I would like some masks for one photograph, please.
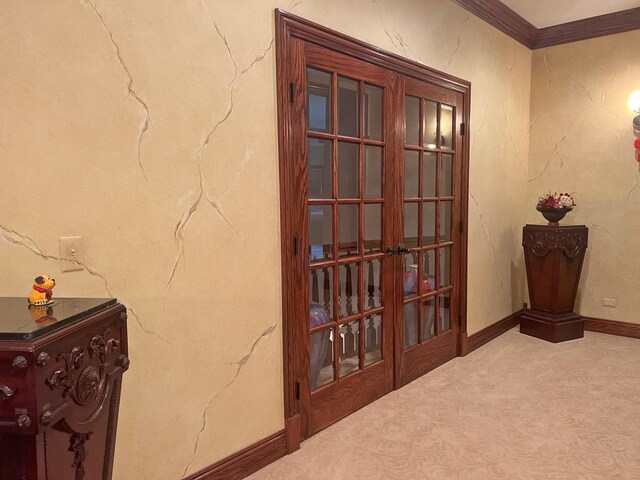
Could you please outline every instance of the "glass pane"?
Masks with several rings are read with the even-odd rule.
[[[308,129],[313,131],[330,132],[332,123],[331,118],[331,110],[332,106],[331,93],[331,74],[319,71],[311,68],[307,68],[307,79]]]
[[[342,204],[338,206],[339,234],[339,256],[341,257],[353,255],[359,254],[358,245],[359,215],[359,205],[355,204],[350,204],[346,205]]]
[[[382,208],[381,204],[364,204],[364,249],[366,253],[381,251],[382,247],[381,223],[382,219]]]
[[[453,196],[452,184],[453,166],[453,156],[450,154],[442,154],[441,158],[442,158],[441,172],[440,183],[440,189],[439,196]]]
[[[364,320],[365,350],[365,358],[364,365],[367,366],[381,360],[382,356],[381,354],[382,342],[382,314],[377,314],[370,317],[366,317]]]
[[[423,155],[423,197],[434,197],[438,194],[436,192],[437,170],[437,154],[425,152]]]
[[[405,150],[404,167],[404,198],[415,198],[419,196],[419,152],[409,150]]]
[[[339,356],[340,378],[359,369],[359,330],[360,320],[355,320],[355,321],[339,326],[340,333],[339,346]]]
[[[308,190],[309,198],[316,199],[332,198],[332,141],[308,138]]]
[[[414,296],[417,294],[418,274],[417,254],[411,253],[403,255],[404,272],[403,275],[403,288],[404,298],[409,298]]]
[[[364,151],[364,198],[382,198],[382,147],[372,146],[366,145]]]
[[[340,135],[355,137],[359,137],[359,111],[358,106],[359,102],[358,87],[358,82],[353,80],[342,77],[338,77],[338,131]]]
[[[441,145],[443,148],[454,149],[452,137],[453,133],[453,107],[445,105],[441,105]]]
[[[436,290],[436,249],[433,250],[427,250],[422,253],[423,265],[423,280],[421,284],[421,294],[429,293]]]
[[[383,117],[382,113],[383,109],[383,90],[382,88],[370,85],[365,85],[364,100],[364,121],[365,129],[364,138],[375,140],[382,140]]]
[[[419,132],[420,110],[419,106],[420,102],[419,98],[409,96],[405,96],[405,143],[413,145],[419,145]]]
[[[310,260],[321,260],[333,258],[332,249],[333,244],[332,239],[332,231],[333,207],[330,205],[311,205],[309,208],[309,224]]]
[[[343,142],[338,142],[338,198],[359,198],[359,179],[358,156],[358,144]]]
[[[452,237],[451,223],[452,223],[452,201],[444,201],[440,203],[440,228],[439,230],[440,242],[444,242],[451,241]]]
[[[333,353],[333,329],[328,329],[312,334],[310,338],[310,386],[312,391],[323,385],[330,383],[334,380]]]
[[[404,243],[406,247],[411,248],[418,246],[418,225],[419,207],[418,203],[411,203],[405,202],[404,207]]]
[[[439,306],[440,332],[445,332],[451,328],[451,291],[439,295]]]
[[[429,298],[422,302],[422,309],[421,313],[422,317],[423,333],[423,341],[427,340],[435,335],[435,330],[434,326],[436,297],[434,296]]]
[[[354,263],[354,264],[339,265],[339,281],[338,290],[339,314],[341,318],[349,316],[359,312],[359,284],[358,280],[359,264]]]
[[[383,306],[382,299],[381,272],[381,259],[373,259],[365,262],[364,292],[365,298],[364,306],[365,310],[369,310]]]
[[[404,346],[407,348],[417,344],[418,342],[418,301],[404,305]]]
[[[427,148],[437,148],[437,103],[429,100],[425,100],[424,107],[424,146]]]
[[[310,272],[309,287],[310,303],[310,326],[311,328],[323,325],[329,322],[333,316],[333,267],[326,267],[321,269],[312,269]]]
[[[436,234],[435,230],[436,224],[436,202],[424,202],[423,205],[422,236],[422,246],[432,245],[436,243]]]
[[[439,249],[440,272],[440,287],[443,287],[451,285],[451,247],[445,247]]]

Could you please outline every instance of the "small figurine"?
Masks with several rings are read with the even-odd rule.
[[[35,278],[33,287],[28,299],[30,305],[48,305],[53,303],[52,298],[53,294],[52,290],[56,283],[55,280],[48,275],[41,275]]]

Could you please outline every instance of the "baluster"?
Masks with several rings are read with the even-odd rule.
[[[353,338],[352,341],[352,352],[358,353],[359,345],[359,339],[357,333],[357,331],[359,327],[359,324],[360,323],[356,322],[351,325],[351,333]]]
[[[377,315],[374,320],[375,341],[376,346],[380,345],[380,340],[381,340],[380,336],[381,318]]]
[[[332,328],[330,331],[329,338],[330,340],[327,345],[327,349],[329,350],[329,355],[325,355],[325,359],[324,366],[332,365],[333,364],[334,354],[333,344],[334,340],[334,331]]]
[[[331,312],[331,288],[330,283],[329,270],[325,267],[323,270],[323,303],[327,311]]]
[[[346,352],[346,344],[347,346],[346,337],[346,333],[348,333],[348,330],[345,325],[341,326],[339,330],[340,340],[340,347],[342,354],[343,358],[345,356]]]
[[[353,312],[352,295],[353,297],[352,277],[351,264],[347,264],[346,267],[346,309],[347,315],[351,315]]]
[[[313,269],[312,272],[311,299],[311,301],[319,304],[319,296],[318,275],[317,270]]]
[[[367,287],[368,295],[368,308],[371,309],[375,308],[375,304],[374,295],[375,291],[374,278],[374,274],[373,261],[369,260],[368,263],[368,289]]]
[[[382,306],[382,271],[381,264],[379,261],[378,266],[379,264],[378,279],[377,287],[378,295],[378,304]]]

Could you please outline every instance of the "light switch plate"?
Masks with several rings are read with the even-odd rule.
[[[80,236],[59,237],[60,246],[61,270],[63,272],[75,271],[85,269],[82,265],[84,261],[85,250],[83,237]]]

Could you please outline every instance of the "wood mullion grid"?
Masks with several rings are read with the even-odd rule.
[[[339,257],[338,246],[339,239],[338,234],[338,212],[337,191],[338,187],[337,164],[337,155],[338,111],[338,76],[336,72],[332,72],[332,93],[331,98],[332,124],[331,128],[332,136],[333,158],[332,163],[333,191],[333,247],[334,254],[333,271],[333,303],[334,309],[333,344],[333,355],[334,381],[339,380],[339,365],[338,361],[339,353],[339,327],[336,326],[339,318],[340,310],[338,290],[339,286],[339,268],[337,262]]]
[[[438,101],[436,112],[437,117],[436,140],[438,148],[438,152],[436,155],[436,195],[438,199],[436,202],[436,225],[435,231],[436,242],[440,248],[440,219],[441,203],[440,199],[441,179],[441,148],[442,150],[441,118],[442,104]],[[439,296],[437,296],[434,305],[434,336],[440,336],[439,317]],[[436,256],[436,271],[435,285],[437,293],[439,287],[441,274],[440,269],[440,257],[441,251],[439,247]]]
[[[364,255],[364,205],[361,201],[364,197],[363,172],[363,155],[364,145],[362,144],[364,137],[364,81],[360,79],[359,83],[358,100],[359,135],[361,144],[358,147],[359,162],[358,177],[360,198],[359,211],[358,235],[359,245],[359,253],[360,259],[358,265],[359,265],[358,286],[358,310],[361,315],[359,319],[358,353],[359,363],[359,370],[364,370],[364,277],[364,262],[361,260]]]
[[[424,148],[425,111],[424,104],[424,98],[419,98],[419,133],[418,144]],[[422,247],[423,231],[424,227],[423,222],[423,201],[418,201],[418,237],[416,242],[418,249]],[[419,157],[419,165],[418,169],[419,183],[418,197],[422,199],[424,194],[423,175],[423,159],[424,153],[420,150]],[[418,331],[417,344],[421,344],[423,336],[423,327],[421,301],[419,300],[417,304],[417,315]],[[423,276],[422,267],[421,254],[418,252],[418,260],[416,293],[419,299],[422,283]]]

